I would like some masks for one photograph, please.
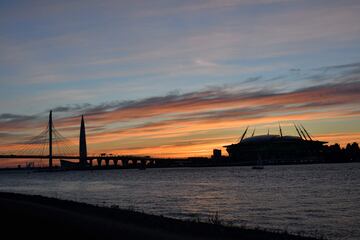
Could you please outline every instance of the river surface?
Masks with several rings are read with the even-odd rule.
[[[35,194],[89,203],[104,206],[117,206],[121,208],[138,210],[148,213],[182,219],[198,219],[206,221],[217,213],[221,221],[227,224],[250,227],[284,230],[314,236],[322,236],[331,239],[360,239],[360,162],[349,164],[327,164],[276,166],[267,166],[262,170],[254,170],[249,167],[178,168],[137,170],[138,169],[55,172],[33,172],[17,171],[0,173],[0,191]]]

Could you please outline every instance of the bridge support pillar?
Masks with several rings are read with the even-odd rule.
[[[92,167],[93,163],[93,159],[89,159],[88,162],[91,167]]]
[[[98,166],[101,167],[102,159],[97,159]]]
[[[116,167],[118,163],[118,159],[113,159],[114,166]]]
[[[110,159],[105,159],[105,160],[106,167],[110,167],[109,166]]]
[[[122,162],[122,166],[125,167],[128,165],[128,160],[121,160]]]

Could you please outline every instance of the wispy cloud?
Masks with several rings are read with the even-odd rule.
[[[1,38],[1,54],[0,61],[11,68],[17,66],[18,70],[0,80],[15,82],[22,84],[41,83],[52,84],[62,82],[68,82],[115,78],[148,76],[167,77],[184,73],[189,73],[193,76],[200,74],[213,74],[217,72],[224,74],[239,74],[247,72],[246,66],[225,64],[223,62],[299,55],[323,48],[323,42],[335,44],[342,42],[358,40],[359,25],[353,23],[359,20],[358,16],[359,4],[340,4],[316,4],[309,9],[307,4],[298,8],[283,9],[279,7],[277,14],[260,14],[256,16],[256,25],[243,22],[248,17],[233,13],[222,16],[216,16],[216,24],[188,26],[190,31],[185,31],[183,26],[178,26],[177,31],[173,31],[161,21],[155,20],[149,26],[145,24],[138,26],[137,22],[131,23],[140,28],[139,32],[143,32],[148,37],[141,37],[129,30],[138,39],[134,41],[127,41],[121,45],[117,44],[125,39],[111,31],[105,31],[104,36],[98,34],[98,29],[72,29],[72,31],[64,31],[60,34],[37,38],[24,42],[5,37]],[[293,1],[194,1],[168,5],[139,3],[133,10],[138,12],[155,10],[165,14],[167,10],[172,9],[180,15],[185,10],[205,10],[225,7],[261,5],[286,3]],[[63,6],[57,3],[55,7],[50,4],[49,11],[59,12],[64,11],[69,7],[82,5],[67,3]],[[113,8],[121,8],[120,4],[111,5],[99,4],[106,9]],[[215,67],[214,63],[218,68],[214,71],[204,71],[203,67]],[[98,48],[99,42],[105,42],[108,47],[104,48]],[[253,66],[247,67],[261,72],[261,65],[257,68]],[[124,31],[128,30],[128,26],[124,26]],[[149,63],[156,63],[157,67]],[[147,6],[145,10],[140,7]],[[270,64],[264,64],[266,68]]]

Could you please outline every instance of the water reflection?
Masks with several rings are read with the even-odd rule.
[[[347,239],[360,239],[360,211],[359,207],[360,197],[360,163],[344,164],[288,166],[267,166],[263,171],[255,171],[248,167],[220,168],[146,169],[146,171],[132,170],[93,171],[19,174],[0,173],[0,190],[36,194],[86,202],[106,206],[116,205],[120,207],[134,209],[150,213],[185,219],[206,219],[218,212],[222,220],[237,225],[244,225],[252,227],[259,226],[265,228],[286,229],[290,231],[304,231],[308,233],[318,233],[336,239],[347,237]]]

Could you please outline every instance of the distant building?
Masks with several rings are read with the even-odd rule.
[[[222,157],[222,153],[221,149],[213,149],[213,154],[211,158],[217,160],[221,159]]]
[[[297,163],[314,162],[322,161],[325,142],[314,140],[302,125],[298,126],[294,125],[294,126],[299,136],[283,136],[281,128],[279,125],[279,135],[269,135],[271,134],[254,136],[254,131],[251,137],[245,138],[248,128],[245,131],[242,136],[240,141],[237,143],[225,146],[229,156],[229,161],[247,164],[255,163],[260,159],[265,164]]]

